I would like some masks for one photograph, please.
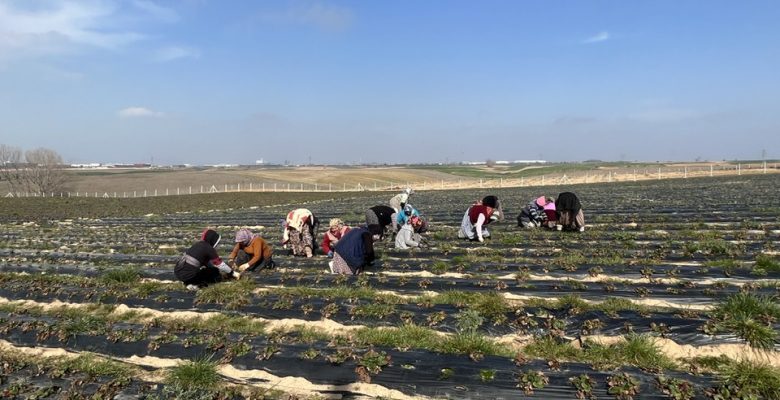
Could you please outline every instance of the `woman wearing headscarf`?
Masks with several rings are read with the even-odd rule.
[[[560,194],[555,202],[558,215],[558,220],[556,228],[559,230],[575,230],[583,232],[585,228],[585,222],[581,204],[576,194],[569,192],[565,192]]]
[[[409,197],[415,192],[410,188],[406,188],[400,193],[396,195],[390,199],[389,204],[395,211],[398,214],[405,206],[408,202]]]
[[[472,241],[476,240],[483,243],[484,238],[490,237],[490,233],[485,226],[494,221],[498,221],[500,217],[498,211],[492,207],[482,204],[474,204],[467,209],[463,217],[461,227],[458,233],[459,238],[465,238]]]
[[[318,224],[317,220],[310,210],[303,208],[299,208],[288,213],[284,226],[283,238],[282,242],[286,249],[288,245],[294,256],[301,256],[312,257],[315,246],[315,228]]]
[[[174,269],[174,273],[175,277],[186,285],[187,289],[194,290],[222,281],[222,274],[228,275],[236,279],[240,279],[240,273],[233,271],[231,267],[224,263],[217,253],[216,249],[221,238],[215,230],[207,229],[201,233],[201,239],[190,247],[178,261]]]
[[[346,233],[334,248],[333,260],[329,262],[330,271],[335,274],[352,275],[356,275],[362,272],[365,267],[373,263],[375,256],[373,244],[373,235],[368,229],[361,227],[352,229]]]
[[[398,212],[395,221],[396,226],[396,230],[400,229],[400,227],[403,227],[406,223],[412,216],[421,217],[420,212],[410,204],[406,204],[403,209],[402,212]]]
[[[532,201],[522,209],[520,214],[517,216],[518,226],[526,228],[534,228],[544,226],[551,228],[554,226],[555,218],[550,219],[549,216],[555,214],[555,208],[553,199],[545,196],[540,196]],[[551,207],[552,213],[548,212]]]
[[[236,232],[235,239],[235,245],[229,257],[229,265],[236,267],[241,272],[248,271],[252,271],[259,267],[262,268],[272,268],[276,265],[272,259],[272,247],[259,235],[255,235],[248,229],[241,229]]]
[[[395,239],[395,249],[404,249],[421,247],[423,241],[419,231],[422,229],[423,223],[422,219],[417,216],[412,216],[406,220],[398,232]]]
[[[329,230],[325,232],[321,247],[324,254],[331,258],[333,257],[333,248],[346,233],[349,232],[350,228],[346,226],[342,220],[338,218],[334,218],[329,221]]]

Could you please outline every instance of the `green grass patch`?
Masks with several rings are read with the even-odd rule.
[[[749,343],[753,348],[772,349],[777,339],[777,333],[770,324],[780,318],[780,305],[775,298],[742,292],[730,296],[716,306],[711,312],[715,329],[719,331],[731,333]]]
[[[552,336],[544,336],[537,338],[526,346],[523,350],[524,353],[532,357],[541,358],[548,360],[575,360],[583,358],[581,350],[576,348],[567,342],[563,342]]]
[[[127,267],[123,268],[111,269],[103,273],[99,278],[101,282],[111,284],[117,283],[122,284],[128,284],[140,282],[141,276],[138,267]]]
[[[134,375],[136,371],[133,367],[125,364],[97,357],[95,355],[87,353],[88,354],[82,354],[75,358],[67,359],[63,359],[60,363],[60,367],[67,371],[77,371],[85,373],[90,376],[107,376],[115,378],[128,378]]]
[[[208,359],[199,359],[201,360],[188,361],[169,369],[166,383],[183,388],[196,388],[210,391],[216,389],[222,380],[217,370],[216,363]]]
[[[644,306],[638,305],[625,298],[610,297],[605,300],[592,306],[596,309],[603,311],[608,314],[615,314],[620,311],[648,311],[648,308]]]
[[[768,272],[780,272],[780,260],[776,257],[764,254],[761,254],[756,257],[754,269],[761,269]]]
[[[357,317],[365,317],[377,319],[382,319],[386,317],[395,313],[396,309],[394,304],[379,303],[370,303],[364,304],[355,307],[350,310],[350,315]]]
[[[431,273],[438,275],[444,274],[444,273],[448,272],[451,267],[447,262],[439,260],[438,260],[434,262],[427,268],[429,269]]]
[[[441,340],[441,336],[434,331],[430,329],[414,325],[406,325],[398,328],[366,328],[360,329],[354,332],[354,339],[360,344],[367,345],[386,346],[401,349],[435,349]]]
[[[722,384],[717,389],[717,394],[722,396],[723,399],[729,398],[740,399],[780,399],[780,369],[763,364],[756,364],[746,361],[732,361],[719,366],[718,373],[721,377]]]
[[[265,293],[277,295],[291,295],[295,297],[319,297],[329,299],[335,298],[344,299],[361,299],[370,300],[387,304],[405,304],[407,300],[399,296],[378,293],[374,288],[367,287],[340,285],[330,288],[314,288],[302,286],[297,286],[281,288],[274,288]]]
[[[482,335],[476,334],[458,334],[444,337],[436,346],[434,350],[440,352],[450,354],[467,354],[473,357],[481,355],[496,355],[510,357],[513,355],[513,351],[508,347],[495,342]]]
[[[255,282],[247,280],[237,280],[211,285],[205,288],[198,290],[196,297],[197,303],[209,303],[222,304],[228,309],[234,309],[244,305],[248,304],[253,295],[252,292],[255,287]]]
[[[507,319],[507,313],[511,310],[505,298],[500,294],[496,292],[491,292],[482,295],[475,298],[473,303],[469,304],[469,309],[476,311],[484,318],[496,324],[504,323]]]
[[[677,364],[662,353],[651,337],[644,335],[627,335],[625,340],[608,345],[587,342],[583,351],[583,358],[592,364],[595,368],[605,370],[614,369],[624,365],[631,365],[651,372],[658,373],[664,370],[678,368]]]
[[[323,331],[314,327],[309,327],[301,326],[296,332],[300,341],[304,343],[310,344],[319,341],[327,341],[331,339],[330,335]]]
[[[454,305],[457,307],[464,307],[464,306],[477,303],[482,294],[475,292],[471,292],[456,290],[446,290],[434,296],[423,296],[417,300],[418,303],[429,302],[433,304],[445,304]]]

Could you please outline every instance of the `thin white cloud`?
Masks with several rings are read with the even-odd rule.
[[[173,9],[161,6],[152,1],[144,0],[134,0],[132,3],[135,7],[145,12],[159,20],[162,21],[171,23],[179,21],[180,17],[178,13]]]
[[[354,18],[354,14],[351,9],[322,3],[309,3],[291,7],[285,10],[272,12],[265,12],[258,15],[258,20],[271,23],[284,24],[308,25],[327,31],[341,31],[347,29],[352,23]]]
[[[610,36],[609,32],[605,31],[602,31],[584,40],[583,43],[594,43],[601,42],[609,40],[611,36]]]
[[[147,118],[151,117],[156,118],[163,117],[164,113],[156,111],[143,107],[129,107],[119,111],[117,115],[121,118]]]
[[[657,109],[650,109],[631,114],[628,117],[629,119],[641,122],[650,123],[673,123],[686,121],[698,118],[703,115],[701,113],[693,110],[673,108],[661,108]]]
[[[105,28],[107,20],[116,15],[118,7],[112,2],[89,0],[80,1],[62,0],[52,0],[45,2],[0,2],[0,53],[17,53],[39,55],[67,52],[75,46],[87,46],[108,49],[114,49],[143,39],[144,35],[133,31],[111,30]]]
[[[196,48],[184,46],[168,46],[157,50],[154,56],[154,60],[158,62],[167,62],[179,59],[186,58],[198,58],[201,56],[201,52]]]

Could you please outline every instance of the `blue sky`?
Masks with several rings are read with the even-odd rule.
[[[142,162],[198,164],[272,162],[324,163],[544,159],[555,161],[628,160],[758,159],[765,149],[768,158],[780,157],[780,1],[465,1],[451,0],[401,1],[29,0],[0,0],[0,143],[24,148],[47,147],[59,151],[68,162]]]

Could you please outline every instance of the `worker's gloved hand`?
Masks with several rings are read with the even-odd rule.
[[[227,264],[223,262],[216,266],[216,267],[220,272],[226,274],[230,274],[233,272],[232,268],[227,265]]]
[[[242,272],[247,271],[245,270],[249,269],[250,265],[249,263],[245,263],[241,265],[238,268],[239,271]]]
[[[478,240],[480,243],[484,242],[484,238],[480,237],[479,236]]]
[[[333,250],[331,250],[327,253],[327,257],[330,258],[332,258],[334,253],[333,254]]]
[[[227,264],[231,267],[235,267],[235,261],[233,259],[229,259]]]

